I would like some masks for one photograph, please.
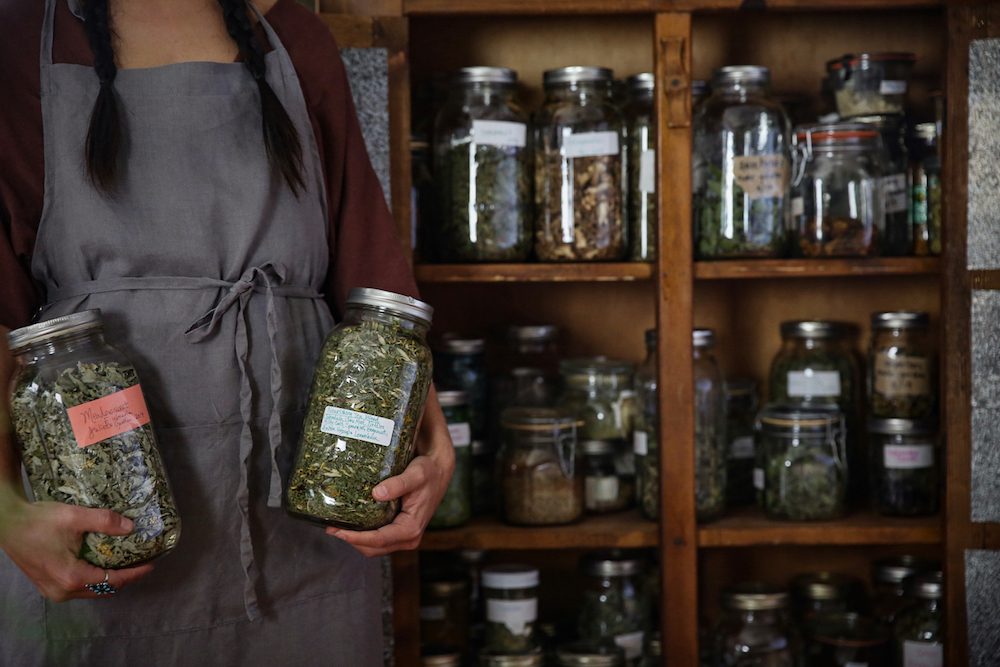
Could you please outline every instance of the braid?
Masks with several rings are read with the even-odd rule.
[[[298,132],[276,94],[266,80],[266,65],[263,46],[257,38],[249,17],[247,0],[218,0],[222,8],[227,31],[238,47],[246,67],[256,82],[260,93],[264,142],[271,168],[281,174],[295,194],[305,187],[301,172],[303,167],[302,149]]]
[[[111,32],[109,25],[107,0],[87,0],[84,4],[85,17],[84,28],[94,59],[94,69],[100,81],[100,89],[91,114],[85,146],[86,169],[88,177],[96,188],[112,197],[117,187],[117,163],[122,141],[121,122],[113,85],[117,72]]]

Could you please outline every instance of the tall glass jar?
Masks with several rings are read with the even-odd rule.
[[[768,516],[777,519],[806,520],[826,520],[840,517],[844,513],[849,469],[845,461],[844,420],[837,406],[816,406],[771,404],[762,409],[756,424],[759,472],[755,471],[755,484],[760,492],[761,505]]]
[[[872,613],[875,619],[891,627],[896,616],[906,603],[904,595],[904,579],[922,572],[940,570],[940,564],[930,560],[910,555],[904,555],[877,560],[873,563],[871,575],[873,586],[871,604]]]
[[[597,514],[622,511],[630,507],[635,498],[635,479],[634,470],[625,457],[624,444],[618,441],[600,440],[580,441],[580,453],[583,459],[585,490],[585,508],[588,512]]]
[[[941,477],[936,433],[930,423],[903,419],[870,419],[868,423],[869,449],[871,462],[870,485],[872,507],[877,513],[889,516],[924,516],[936,513],[939,506]]]
[[[796,134],[796,173],[792,188],[792,225],[796,235],[795,254],[802,257],[870,256],[879,254],[885,231],[885,219],[882,197],[882,153],[879,135],[872,127],[859,123],[836,123],[800,128]]]
[[[916,125],[910,138],[909,157],[910,207],[910,217],[912,225],[913,242],[912,251],[915,256],[930,256],[929,205],[928,197],[929,193],[930,177],[926,167],[928,160],[937,156],[937,131],[935,123],[921,123]]]
[[[628,79],[630,98],[624,112],[627,130],[628,170],[629,239],[630,243],[629,260],[649,262],[655,261],[657,254],[657,227],[656,164],[657,124],[654,111],[654,98],[655,76],[649,72],[633,76]]]
[[[909,602],[898,614],[893,627],[896,643],[897,667],[940,667],[943,663],[943,659],[946,636],[943,624],[943,612],[942,603],[943,593],[941,572],[919,574],[907,580],[904,584],[904,590]]]
[[[49,501],[91,508],[110,509],[134,521],[133,532],[121,537],[90,532],[84,534],[78,557],[104,570],[135,566],[171,551],[179,539],[181,524],[136,370],[122,353],[105,342],[100,309],[62,316],[8,332],[7,341],[15,363],[10,401],[13,430],[35,502]]]
[[[815,572],[796,576],[792,581],[790,586],[793,608],[799,627],[805,630],[814,619],[832,614],[861,611],[864,601],[864,584],[860,579],[839,573],[825,572]]]
[[[563,393],[558,403],[559,408],[575,415],[584,422],[579,434],[581,440],[611,440],[626,441],[631,439],[634,413],[633,368],[629,363],[602,357],[594,357],[562,361],[560,367],[563,383]]]
[[[565,67],[546,71],[543,80],[547,100],[534,118],[535,182],[535,253],[542,262],[564,261],[623,260],[627,252],[625,173],[623,162],[623,121],[619,109],[611,100],[612,70],[592,67]]]
[[[913,243],[913,229],[911,224],[908,167],[909,157],[905,139],[906,135],[905,117],[901,115],[873,115],[852,118],[851,122],[864,123],[874,128],[880,135],[882,147],[882,176],[880,180],[880,186],[884,216],[884,233],[881,239],[882,254],[892,256],[902,256],[911,254]]]
[[[469,605],[469,589],[467,580],[463,578],[444,578],[420,583],[420,637],[422,645],[447,646],[456,647],[461,654],[468,649],[469,637],[468,609]]]
[[[888,666],[892,647],[890,629],[872,618],[853,613],[830,614],[819,618],[809,625],[804,653],[805,663],[811,667],[853,667],[857,665],[884,665]]]
[[[756,583],[747,583],[732,586],[724,590],[721,600],[725,614],[715,633],[713,645],[714,663],[717,667],[796,667],[796,648],[793,634],[787,624],[788,593],[780,587]]]
[[[467,522],[472,516],[471,496],[472,492],[471,477],[472,468],[471,433],[467,394],[463,391],[438,391],[437,396],[445,417],[455,452],[455,469],[444,496],[440,502],[428,524],[428,528],[432,529],[457,527]]]
[[[695,449],[695,480],[696,512],[698,521],[710,521],[719,517],[725,507],[727,475],[726,463],[727,457],[726,421],[727,417],[726,400],[722,372],[714,356],[714,331],[707,329],[696,329],[693,334]]]
[[[466,393],[469,404],[472,440],[481,440],[485,438],[487,420],[489,380],[485,360],[485,339],[460,337],[456,334],[445,333],[434,351],[434,380],[436,388],[446,390],[460,390]]]
[[[582,604],[578,621],[578,632],[580,637],[612,641],[624,650],[627,665],[637,667],[642,655],[645,634],[650,627],[651,600],[641,581],[643,562],[638,558],[617,552],[587,554],[581,561],[581,569],[586,578]]]
[[[756,453],[754,441],[754,424],[758,407],[758,383],[753,380],[737,380],[725,383],[727,407],[727,505],[732,506],[742,506],[754,503],[755,495],[753,481]]]
[[[498,478],[501,489],[503,516],[504,520],[515,525],[551,525],[571,523],[582,517],[584,506],[584,478],[581,458],[576,451],[577,432],[582,423],[575,417],[554,409],[538,408],[512,408],[505,411],[502,420],[505,436],[505,442],[498,456]]]
[[[872,336],[868,351],[868,386],[870,401],[869,412],[874,417],[886,419],[907,419],[922,420],[935,418],[937,405],[936,359],[935,348],[929,333],[929,315],[925,312],[896,311],[873,313],[871,317]]]
[[[537,634],[539,569],[521,565],[498,565],[484,568],[482,572],[482,589],[486,607],[485,651],[497,654],[517,654],[532,653],[540,647]]]
[[[790,121],[780,104],[768,97],[770,71],[764,67],[743,66],[715,69],[710,97],[695,109],[693,120],[693,192],[695,255],[697,259],[712,259],[754,257],[779,257],[785,254],[785,232],[786,198],[791,172]]]
[[[489,67],[469,67],[455,72],[450,96],[437,115],[434,133],[435,154],[434,171],[441,212],[435,237],[435,250],[441,262],[514,262],[526,260],[531,248],[531,158],[528,143],[528,117],[513,101],[517,74],[510,69]]]
[[[633,448],[636,459],[636,488],[637,500],[641,514],[648,519],[654,521],[658,520],[660,508],[660,479],[658,445],[658,418],[659,412],[657,386],[657,329],[650,329],[645,332],[645,338],[647,357],[636,374],[635,381],[637,395],[637,405],[633,437]]]

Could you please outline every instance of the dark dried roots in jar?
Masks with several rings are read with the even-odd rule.
[[[802,255],[808,257],[864,256],[877,254],[879,247],[878,228],[873,226],[866,229],[865,222],[851,218],[824,216],[818,230],[816,217],[809,217],[799,234],[799,248]]]

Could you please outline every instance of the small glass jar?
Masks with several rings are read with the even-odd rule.
[[[814,619],[831,614],[853,612],[860,612],[864,602],[864,585],[860,579],[843,574],[827,572],[818,572],[799,575],[792,580],[790,587],[793,608],[799,627],[806,631],[809,625]]]
[[[512,70],[492,67],[468,67],[455,72],[450,98],[437,114],[434,133],[435,152],[434,173],[441,211],[435,236],[435,250],[441,262],[518,262],[526,260],[531,248],[531,156],[528,144],[528,117],[513,101],[517,75]]]
[[[835,95],[837,110],[842,118],[879,114],[901,114],[905,112],[906,93],[916,58],[913,53],[870,53],[844,56],[827,62],[826,67]]]
[[[651,600],[641,581],[643,562],[638,558],[624,555],[619,552],[603,552],[585,555],[581,562],[581,569],[586,578],[583,599],[578,618],[578,632],[580,637],[610,641],[623,649],[627,665],[637,666],[642,656],[645,632],[650,628]]]
[[[897,667],[930,666],[942,666],[946,637],[943,621],[943,605],[942,572],[920,573],[904,582],[904,591],[909,603],[897,614],[893,629],[896,645]]]
[[[715,632],[714,641],[714,665],[736,667],[792,667],[796,666],[796,649],[791,631],[787,624],[788,593],[781,587],[757,583],[748,583],[732,586],[724,590],[721,600],[725,615]]]
[[[871,576],[873,585],[871,604],[872,615],[878,621],[890,627],[893,625],[896,616],[906,603],[903,584],[906,578],[922,572],[940,570],[940,564],[930,560],[910,555],[879,559],[873,563]]]
[[[879,135],[872,127],[860,123],[834,123],[801,128],[797,130],[796,159],[796,175],[792,187],[792,226],[796,233],[795,255],[802,257],[842,257],[878,255],[885,231],[885,217],[882,198],[883,157]]]
[[[434,380],[436,388],[446,390],[458,390],[466,392],[469,403],[471,432],[473,440],[480,440],[485,438],[488,403],[488,388],[489,380],[484,356],[485,340],[481,338],[465,338],[449,333],[444,335],[434,352]]]
[[[635,476],[624,456],[623,445],[617,441],[597,440],[581,441],[579,449],[583,459],[585,486],[585,510],[595,514],[621,511],[630,508],[635,497]]]
[[[790,121],[781,105],[768,97],[771,71],[763,66],[722,67],[713,73],[711,96],[695,109],[693,119],[693,193],[695,258],[704,260],[730,258],[780,257],[785,254],[785,223],[787,194],[791,169],[790,138]]]
[[[873,115],[854,118],[850,121],[867,124],[877,130],[880,136],[882,148],[882,176],[880,180],[882,208],[884,215],[884,233],[881,238],[881,250],[883,255],[894,256],[903,256],[911,254],[913,245],[913,229],[910,212],[910,198],[908,168],[909,159],[906,141],[906,129],[905,118],[900,115]]]
[[[468,611],[469,607],[469,591],[468,580],[463,579],[445,579],[421,582],[420,589],[420,634],[421,644],[428,646],[451,646],[457,648],[459,654],[464,654],[468,647],[469,639]]]
[[[482,591],[486,606],[485,651],[494,654],[519,654],[532,653],[540,648],[537,634],[539,569],[520,565],[498,565],[484,568],[482,572]]]
[[[654,111],[655,76],[649,72],[632,76],[628,80],[630,99],[624,110],[627,133],[628,163],[628,186],[630,261],[651,262],[657,259],[657,216],[656,173],[657,122]]]
[[[561,646],[556,650],[556,667],[626,667],[625,653],[622,648],[611,643],[585,640]]]
[[[872,336],[868,352],[868,385],[870,400],[869,413],[875,417],[885,419],[932,419],[936,416],[937,394],[935,348],[929,334],[929,317],[927,312],[891,312],[873,313],[871,317]]]
[[[78,557],[102,569],[116,569],[134,566],[172,551],[180,537],[181,524],[136,370],[119,350],[105,343],[101,311],[94,309],[59,317],[14,330],[6,336],[15,363],[10,401],[13,430],[35,503],[45,501],[112,510],[134,521],[134,530],[126,536],[109,536],[92,531],[84,534]]]
[[[936,433],[930,423],[900,419],[870,419],[868,423],[869,451],[871,462],[870,485],[872,506],[875,512],[888,516],[925,516],[935,514],[939,507],[941,477]]]
[[[631,439],[634,413],[633,367],[629,363],[601,357],[564,360],[559,366],[563,382],[563,393],[558,403],[559,408],[575,415],[584,422],[578,434],[582,440],[611,440],[626,441]]]
[[[457,647],[445,645],[424,645],[421,650],[421,667],[462,667],[463,663],[462,658],[462,652]]]
[[[553,409],[539,408],[513,408],[505,411],[502,420],[505,436],[505,442],[498,456],[498,477],[501,488],[503,516],[504,520],[515,525],[554,525],[571,523],[582,517],[584,501],[584,481],[581,457],[576,452],[577,432],[582,423],[575,417]]]
[[[647,356],[635,377],[637,405],[633,436],[633,449],[636,461],[636,490],[637,500],[641,514],[646,518],[653,521],[658,520],[660,509],[660,477],[658,447],[658,418],[659,412],[657,386],[658,379],[657,348],[657,329],[650,329],[645,332]]]
[[[623,260],[627,252],[625,173],[623,162],[623,121],[619,109],[611,100],[612,70],[592,67],[565,67],[544,72],[545,103],[534,117],[535,183],[535,253],[542,262],[568,261]]]
[[[811,667],[853,667],[857,665],[883,665],[888,666],[892,648],[891,635],[889,628],[872,618],[853,613],[842,613],[819,617],[809,626],[805,650],[805,663]]]
[[[696,329],[693,333],[693,342],[695,433],[695,480],[696,514],[699,522],[711,521],[719,517],[725,508],[727,476],[726,400],[723,377],[719,366],[714,356],[714,331],[707,329]]]
[[[770,518],[794,520],[827,520],[841,517],[845,510],[848,475],[848,468],[845,459],[844,418],[836,406],[818,406],[771,404],[761,409],[755,428],[758,453],[758,467],[754,474],[761,506]]]
[[[912,225],[913,244],[912,249],[913,254],[919,256],[930,256],[929,207],[929,175],[926,168],[929,159],[937,157],[937,132],[936,123],[918,123],[909,137],[909,163],[908,167],[910,188],[910,218]]]
[[[727,506],[743,506],[753,504],[755,500],[755,493],[753,481],[756,453],[754,441],[754,424],[758,407],[758,383],[753,380],[736,380],[725,383],[727,410],[727,425],[726,429],[727,443]]]
[[[540,649],[531,653],[523,654],[497,654],[484,651],[479,653],[479,667],[544,667],[546,664],[544,652]]]
[[[287,510],[294,516],[354,530],[376,529],[393,521],[400,510],[400,500],[375,501],[371,490],[387,478],[400,475],[413,458],[416,430],[431,385],[432,356],[425,339],[434,309],[426,303],[404,295],[368,288],[351,288],[344,318],[326,337],[315,373],[298,450],[287,490]]]
[[[446,420],[455,452],[455,469],[444,496],[435,511],[427,526],[432,529],[457,527],[467,522],[472,517],[472,464],[470,419],[467,395],[462,391],[449,390],[437,392],[437,396]]]

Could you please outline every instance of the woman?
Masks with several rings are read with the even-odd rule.
[[[374,173],[367,158],[339,53],[326,27],[293,0],[267,0],[255,9],[242,0],[4,0],[0,5],[0,77],[5,89],[0,128],[0,333],[29,323],[38,307],[44,319],[93,307],[104,311],[108,339],[134,362],[143,385],[184,525],[179,547],[156,563],[108,573],[76,559],[83,532],[128,534],[132,523],[114,512],[23,500],[15,447],[5,413],[0,416],[0,590],[0,665],[375,665],[381,663],[380,568],[375,556],[415,546],[450,478],[454,457],[443,416],[433,394],[424,413],[416,458],[403,474],[373,489],[376,500],[402,497],[403,512],[390,526],[368,533],[319,528],[290,519],[280,507],[315,359],[352,286],[366,286],[417,294]],[[7,386],[13,363],[6,351],[0,355],[0,386]],[[100,598],[88,588],[106,579],[118,593]]]

